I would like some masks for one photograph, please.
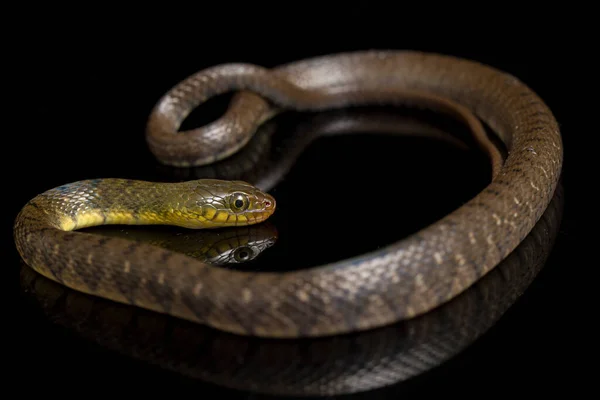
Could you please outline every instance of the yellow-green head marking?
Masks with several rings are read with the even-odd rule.
[[[32,202],[46,210],[54,225],[63,230],[70,230],[93,226],[114,224],[135,225],[171,225],[194,229],[203,229],[250,225],[262,222],[273,214],[276,204],[274,198],[246,182],[206,179],[175,183],[160,183],[121,179],[98,179],[75,182],[52,189],[36,197]]]
[[[210,228],[217,227],[250,225],[264,221],[275,211],[276,203],[273,197],[242,181],[201,180],[191,183],[193,191],[188,201],[184,203],[182,210],[186,210],[192,216],[189,223],[183,223],[189,227]]]

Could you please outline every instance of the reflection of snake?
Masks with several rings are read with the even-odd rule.
[[[164,315],[108,301],[67,289],[41,276],[24,265],[21,271],[22,285],[52,321],[104,347],[193,378],[227,387],[277,395],[335,395],[366,391],[405,381],[445,362],[468,346],[494,325],[527,287],[545,263],[559,228],[563,203],[562,192],[558,191],[541,219],[516,250],[485,277],[452,301],[425,315],[387,327],[357,334],[305,340],[275,340],[243,337],[224,333]],[[391,398],[398,398],[403,385],[395,385],[384,390]],[[236,239],[230,243],[235,247]]]
[[[264,251],[275,244],[278,235],[275,227],[269,223],[215,230],[197,230],[185,231],[165,229],[150,230],[124,229],[111,226],[105,226],[88,229],[87,232],[107,237],[118,237],[145,243],[163,248],[189,256],[208,264],[219,266],[230,266],[247,263],[255,259]]]
[[[397,137],[414,137],[417,132],[419,137],[446,143],[457,149],[469,150],[469,130],[463,136],[460,124],[452,124],[452,120],[430,118],[430,115],[416,115],[413,109],[408,113],[402,112],[396,108],[391,109],[381,108],[358,107],[351,110],[332,110],[324,112],[284,116],[267,122],[260,127],[245,147],[230,157],[212,164],[192,167],[174,167],[161,164],[156,166],[160,175],[170,180],[213,179],[243,180],[264,191],[271,191],[294,166],[297,160],[309,146],[320,138],[366,132]],[[478,126],[470,129],[479,130]],[[449,129],[454,135],[448,134]],[[484,141],[485,146],[490,142]]]
[[[38,196],[24,207],[15,224],[16,245],[25,262],[41,273],[78,290],[204,323],[234,333],[274,337],[292,337],[326,335],[369,329],[422,314],[458,295],[489,271],[521,242],[548,206],[558,180],[562,163],[562,143],[554,116],[538,96],[512,76],[473,62],[442,56],[410,52],[365,52],[322,57],[290,64],[272,71],[249,65],[224,65],[203,71],[178,85],[159,102],[148,123],[148,142],[152,151],[165,163],[181,165],[211,162],[226,157],[245,145],[257,126],[279,111],[257,95],[244,92],[238,95],[224,118],[190,135],[173,134],[192,108],[216,94],[232,90],[250,90],[264,97],[281,109],[317,110],[360,104],[379,103],[410,104],[448,112],[470,125],[483,149],[489,153],[494,171],[492,182],[480,194],[438,222],[394,244],[365,255],[311,269],[281,273],[249,273],[211,267],[179,254],[114,238],[93,238],[71,231],[79,227],[107,223],[169,223],[189,225],[186,215],[215,227],[226,221],[230,224],[262,221],[274,211],[274,199],[240,182],[201,181],[172,184],[154,184],[117,180],[94,180],[62,186]],[[324,218],[323,213],[331,213],[336,201],[357,201],[355,217],[381,216],[394,211],[394,190],[399,182],[390,182],[389,188],[371,188],[361,179],[338,199],[320,199],[317,194],[308,215]],[[470,112],[488,124],[505,144],[509,153],[503,165],[494,150],[479,133],[478,124]]]

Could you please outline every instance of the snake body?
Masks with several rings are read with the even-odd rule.
[[[540,220],[520,245],[492,271],[454,299],[427,314],[380,329],[348,335],[304,340],[274,340],[232,335],[165,315],[83,294],[67,288],[41,276],[23,264],[21,271],[21,283],[24,291],[28,293],[49,320],[102,347],[197,380],[210,382],[225,387],[277,396],[331,396],[382,389],[392,398],[398,398],[404,386],[398,384],[442,365],[466,348],[491,328],[518,299],[545,264],[559,229],[563,208],[562,185],[559,184],[553,200]],[[273,236],[268,230],[257,230],[266,224],[233,230],[215,251],[225,256],[250,244],[261,249],[263,242]],[[208,242],[223,241],[214,229],[190,234],[190,240]],[[214,251],[195,253],[201,259]],[[443,366],[436,374],[446,375]],[[100,375],[97,380],[107,379],[106,375]],[[434,386],[428,378],[426,387]],[[446,372],[455,369],[447,365]],[[86,370],[93,377],[94,371]]]
[[[41,274],[77,290],[204,324],[238,334],[282,338],[330,335],[375,328],[425,313],[455,297],[496,266],[525,238],[547,207],[556,188],[562,165],[562,143],[558,125],[550,109],[532,90],[511,75],[477,62],[441,55],[407,51],[368,51],[330,55],[295,62],[271,70],[249,64],[227,64],[204,70],[178,84],[161,99],[149,118],[147,139],[151,150],[161,162],[173,165],[199,165],[225,158],[245,145],[258,126],[284,109],[319,110],[365,104],[406,104],[443,110],[466,110],[487,124],[505,144],[508,154],[502,165],[497,165],[491,183],[475,197],[439,221],[400,241],[368,254],[306,270],[277,273],[232,271],[212,266],[168,250],[116,238],[96,238],[73,230],[81,227],[109,223],[166,223],[195,228],[261,222],[275,210],[275,199],[244,182],[206,180],[177,183],[152,183],[121,180],[91,180],[69,184],[43,193],[30,201],[18,215],[14,231],[17,248],[25,262]],[[231,91],[239,91],[226,114],[211,125],[183,134],[176,134],[179,126],[192,109],[215,95]],[[349,192],[360,190],[384,196],[377,204],[357,203],[357,215],[385,214],[394,194],[386,188],[348,188]],[[317,193],[311,210],[298,210],[311,216],[330,209],[331,199],[319,199]],[[245,211],[237,213],[230,207],[242,195]],[[204,209],[217,205],[218,210],[207,218]]]
[[[188,377],[235,389],[278,396],[329,396],[361,392],[386,387],[391,397],[396,398],[403,385],[393,385],[412,378],[441,365],[462,351],[491,328],[518,299],[544,265],[554,242],[560,223],[563,200],[559,186],[553,200],[540,220],[520,245],[492,271],[450,302],[422,316],[383,328],[357,334],[305,340],[271,340],[227,334],[179,319],[83,294],[69,289],[39,275],[26,266],[21,269],[22,289],[29,293],[49,320],[101,346]],[[240,240],[230,236],[223,255],[236,250]],[[258,245],[271,235],[267,231],[251,233],[260,240],[250,242]],[[239,228],[234,234],[248,235]],[[252,231],[263,224],[249,227]],[[216,231],[202,231],[204,235]]]

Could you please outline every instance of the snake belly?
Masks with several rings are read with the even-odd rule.
[[[558,125],[550,109],[530,88],[509,74],[476,62],[442,55],[408,51],[367,51],[329,55],[295,62],[271,69],[249,64],[226,64],[203,70],[179,83],[160,100],[148,120],[147,143],[159,161],[172,165],[202,165],[227,157],[245,145],[258,126],[282,110],[320,110],[366,104],[405,104],[443,110],[449,103],[465,109],[487,124],[505,145],[509,154],[484,190],[452,213],[412,235],[377,251],[311,269],[278,273],[236,271],[215,267],[167,250],[114,238],[90,238],[73,230],[93,200],[109,211],[116,206],[111,196],[124,192],[111,181],[102,181],[104,190],[100,193],[85,185],[83,193],[68,185],[39,196],[23,208],[15,224],[15,240],[20,253],[29,266],[44,275],[77,290],[208,325],[231,333],[279,338],[333,335],[375,328],[420,315],[452,299],[490,271],[524,239],[546,209],[554,193],[562,167],[563,149]],[[176,134],[179,126],[192,109],[211,97],[229,91],[239,91],[224,116],[213,123],[184,134]],[[128,190],[133,219],[123,218],[120,223],[141,221],[135,210],[149,208],[179,218],[178,223],[186,225],[181,206],[148,205],[134,188]],[[275,208],[267,211],[264,205],[275,201],[256,189],[251,189],[265,220]],[[80,220],[88,224],[112,223],[101,214],[93,214],[94,218]],[[167,183],[144,184],[145,190],[165,191]],[[213,184],[224,186],[224,182],[206,183],[204,189],[211,193]]]

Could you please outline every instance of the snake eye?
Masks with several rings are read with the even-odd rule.
[[[241,247],[237,249],[236,249],[234,253],[234,257],[236,261],[240,262],[244,262],[249,260],[253,254],[253,252],[250,248],[246,247]]]
[[[249,201],[248,196],[242,193],[234,193],[231,198],[230,202],[232,210],[235,212],[242,212],[248,209],[249,205]]]

